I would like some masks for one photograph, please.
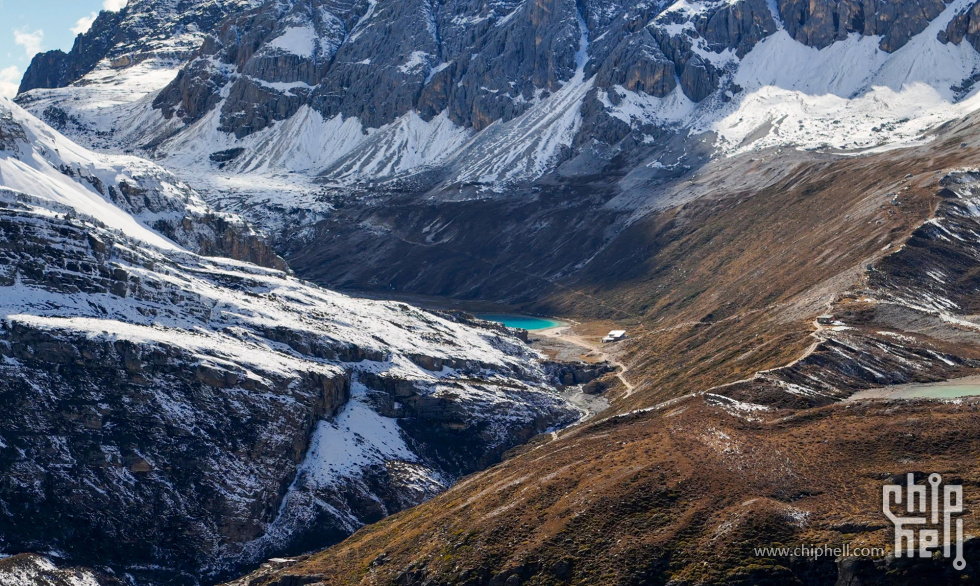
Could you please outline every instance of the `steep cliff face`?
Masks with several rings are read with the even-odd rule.
[[[140,148],[169,159],[175,168],[217,168],[229,181],[207,183],[218,192],[243,174],[263,176],[262,185],[236,184],[265,198],[273,184],[293,192],[283,174],[316,177],[330,189],[398,179],[393,189],[441,193],[474,184],[493,188],[534,183],[572,166],[576,175],[606,173],[622,153],[640,143],[644,151],[629,167],[658,162],[667,167],[672,151],[659,135],[717,133],[722,150],[736,150],[754,142],[823,144],[820,95],[832,94],[853,102],[856,111],[835,124],[860,124],[863,96],[880,98],[875,123],[859,130],[857,147],[910,138],[925,121],[969,93],[976,54],[955,50],[968,33],[971,1],[810,2],[748,0],[655,5],[644,2],[573,2],[558,0],[495,4],[286,0],[275,2],[219,2],[183,12],[169,3],[136,2],[89,33],[100,38],[115,30],[104,59],[73,89],[25,92],[18,100],[37,114],[91,144],[112,148]],[[916,81],[932,86],[939,97],[911,118],[874,88],[887,85],[894,91],[910,91]],[[123,97],[98,81],[132,77]],[[149,32],[161,42],[144,47],[134,39]],[[146,59],[156,63],[155,75],[137,75]],[[759,101],[770,101],[785,113],[765,110]],[[41,66],[27,77],[47,77]],[[810,61],[822,72],[808,76]],[[800,113],[799,100],[811,107]]]
[[[127,68],[147,60],[182,62],[187,60],[217,23],[228,15],[257,3],[249,0],[224,0],[204,2],[193,2],[185,0],[131,0],[119,11],[102,10],[87,32],[78,35],[71,51],[67,54],[59,50],[38,54],[31,63],[20,86],[20,93],[36,89],[61,88],[78,81],[101,66],[119,70]]]
[[[538,88],[554,92],[575,73],[577,44],[582,34],[574,2],[534,2],[523,5],[444,5],[426,2],[381,4],[300,0],[268,4],[229,19],[203,47],[195,61],[153,103],[168,117],[175,111],[190,123],[207,113],[199,105],[203,90],[212,87],[211,101],[217,103],[223,87],[227,97],[222,103],[219,129],[241,138],[295,114],[301,105],[310,105],[325,118],[357,118],[365,127],[376,128],[393,122],[415,109],[427,120],[446,110],[453,123],[479,130],[499,119],[510,119],[526,110]]]
[[[106,57],[117,41],[115,33],[123,16],[123,12],[102,11],[96,19],[90,30],[77,37],[71,51],[67,54],[60,50],[55,50],[39,54],[34,57],[19,87],[19,93],[41,88],[57,88],[64,87],[77,81],[96,67],[100,61]]]
[[[698,4],[695,10],[659,10],[642,3],[593,3],[580,5],[562,0],[545,0],[516,4],[475,5],[325,3],[304,1],[268,4],[226,22],[215,36],[203,45],[201,53],[153,102],[167,119],[176,114],[187,124],[198,121],[211,109],[220,108],[219,130],[240,139],[292,116],[307,104],[325,120],[356,118],[364,128],[378,128],[398,122],[413,111],[426,123],[443,114],[454,126],[479,132],[496,122],[508,122],[526,113],[553,94],[568,94],[568,85],[580,85],[597,73],[597,87],[608,90],[618,85],[663,98],[679,83],[687,97],[699,103],[719,88],[722,73],[712,55],[734,50],[740,58],[777,27],[768,5],[761,1]],[[591,83],[573,101],[580,101]]]
[[[212,243],[208,218],[227,223],[236,219],[194,210],[199,197],[153,164],[130,157],[101,157],[74,145],[14,106],[2,105],[0,167],[0,400],[7,404],[0,417],[0,552],[41,552],[71,563],[134,576],[140,583],[209,581],[274,555],[332,544],[364,524],[437,495],[459,477],[496,462],[506,450],[551,427],[574,423],[580,412],[556,394],[536,355],[512,335],[438,317],[402,304],[356,300],[303,283],[276,269],[194,253],[153,228],[172,217],[191,243]]]
[[[731,56],[743,59],[759,42],[783,27],[792,38],[807,46],[822,49],[853,34],[880,38],[880,50],[891,54],[906,45],[944,11],[947,4],[941,0],[907,6],[900,0],[868,4],[841,2],[776,2],[777,13],[763,0],[685,4],[656,9],[643,2],[574,4],[563,0],[541,0],[518,4],[473,5],[329,3],[304,0],[269,4],[228,20],[202,48],[199,58],[153,102],[168,117],[181,111],[185,122],[195,122],[207,112],[201,97],[210,89],[205,105],[216,107],[226,83],[219,129],[241,138],[295,114],[301,105],[309,104],[324,118],[357,118],[365,128],[380,128],[415,110],[427,121],[444,112],[455,125],[480,131],[496,121],[507,121],[521,115],[546,94],[555,93],[573,78],[580,60],[589,58],[585,79],[597,73],[596,88],[608,91],[616,86],[656,97],[667,97],[678,82],[687,98],[699,103],[720,89]]]
[[[810,46],[821,48],[828,46],[834,42],[844,40],[851,34],[856,33],[865,36],[879,36],[881,49],[888,52],[894,52],[906,44],[911,38],[925,30],[929,23],[943,12],[952,0],[929,0],[911,3],[900,0],[877,0],[870,2],[858,2],[851,0],[819,0],[815,2],[799,0],[787,0],[778,3],[780,16],[785,23],[788,32],[797,40]]]
[[[976,48],[980,45],[980,38],[978,38],[978,32],[980,32],[980,4],[975,4],[969,10],[965,10],[956,15],[950,22],[946,29],[940,32],[940,40],[956,44],[960,44],[965,40]]]

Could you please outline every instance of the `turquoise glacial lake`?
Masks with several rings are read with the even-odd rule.
[[[508,327],[529,330],[529,331],[545,329],[562,325],[562,322],[548,319],[514,315],[504,314],[476,314],[476,317],[483,320],[500,323]]]

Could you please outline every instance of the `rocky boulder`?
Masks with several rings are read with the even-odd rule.
[[[965,40],[971,44],[975,49],[980,50],[980,3],[977,3],[954,17],[944,31],[939,32],[939,39],[943,42],[947,42],[955,44],[959,44]]]

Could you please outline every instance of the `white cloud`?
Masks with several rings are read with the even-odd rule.
[[[21,77],[21,72],[15,65],[0,69],[0,97],[11,98],[16,96]]]
[[[85,16],[77,20],[75,26],[70,29],[74,35],[83,34],[89,30],[97,17],[97,13],[93,12],[89,16]]]
[[[39,29],[29,33],[25,27],[24,29],[14,30],[14,42],[24,48],[25,53],[28,58],[32,58],[41,51],[44,35],[43,30]]]
[[[98,16],[98,12],[92,12],[90,15],[81,17],[76,21],[75,26],[70,29],[74,35],[83,34],[89,30]],[[104,0],[102,6],[103,10],[117,12],[123,9],[127,4],[129,0]]]

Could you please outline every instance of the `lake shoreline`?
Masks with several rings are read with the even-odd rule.
[[[498,323],[510,328],[526,330],[530,332],[536,332],[564,327],[571,324],[557,319],[517,314],[501,313],[476,313],[475,317],[482,320]]]
[[[972,376],[933,383],[912,383],[869,389],[856,393],[846,400],[851,401],[866,399],[898,399],[902,400],[923,399],[948,400],[980,396],[980,376]]]

